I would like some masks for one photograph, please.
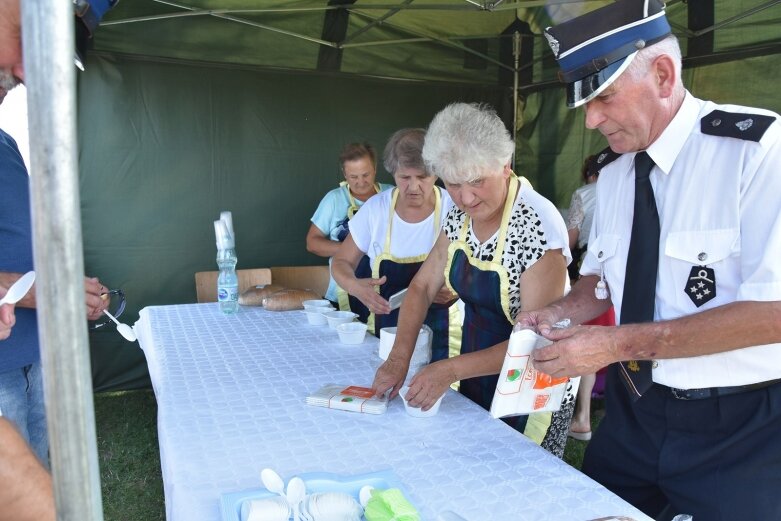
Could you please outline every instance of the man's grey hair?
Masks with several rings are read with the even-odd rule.
[[[666,37],[657,43],[641,49],[626,69],[625,74],[633,79],[638,79],[644,76],[650,69],[652,62],[661,55],[668,55],[672,58],[675,65],[676,76],[680,84],[681,72],[682,56],[678,40],[675,35],[671,34]]]
[[[515,149],[515,145],[506,127],[493,108],[485,104],[452,103],[435,115],[427,130],[422,153],[423,159],[431,172],[449,184],[461,184],[471,182],[492,173],[498,173],[509,161]]]
[[[422,158],[422,151],[425,135],[425,129],[419,128],[406,128],[397,131],[391,136],[384,150],[383,157],[383,164],[387,172],[394,174],[401,169],[412,169],[417,170],[430,176]]]

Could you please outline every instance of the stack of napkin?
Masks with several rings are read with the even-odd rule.
[[[328,384],[306,398],[306,403],[310,405],[342,410],[374,414],[382,414],[386,412],[387,408],[387,397],[377,398],[371,388],[346,385]]]

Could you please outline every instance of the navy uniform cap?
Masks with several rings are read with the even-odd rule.
[[[553,27],[547,28],[544,34],[560,67],[560,79],[567,84],[567,105],[572,109],[589,101],[601,92],[623,72],[640,49],[659,41],[672,32],[664,11],[664,3],[659,0],[619,0],[613,3]]]

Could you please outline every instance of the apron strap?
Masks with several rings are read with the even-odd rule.
[[[501,260],[504,250],[508,225],[516,199],[520,183],[517,177],[513,174],[509,179],[508,192],[504,207],[497,240],[497,245],[493,255],[491,261],[495,261],[498,255],[499,262],[501,265]],[[469,215],[465,213],[465,218],[460,233],[459,240],[465,244],[467,231],[471,222]]]
[[[383,253],[390,256],[390,249],[392,229],[396,205],[399,192],[398,188],[394,188],[391,200],[389,214],[389,222],[386,235]],[[439,187],[434,186],[435,190],[434,227],[434,237],[432,247],[436,242],[441,226],[440,222],[441,210],[441,193]]]

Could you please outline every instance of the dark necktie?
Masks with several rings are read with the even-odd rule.
[[[626,268],[620,324],[651,322],[654,318],[655,294],[658,266],[660,227],[659,218],[649,175],[655,163],[645,151],[635,155],[635,189],[634,212],[631,236]],[[651,361],[633,360],[620,363],[621,374],[630,393],[635,401],[652,386]]]

